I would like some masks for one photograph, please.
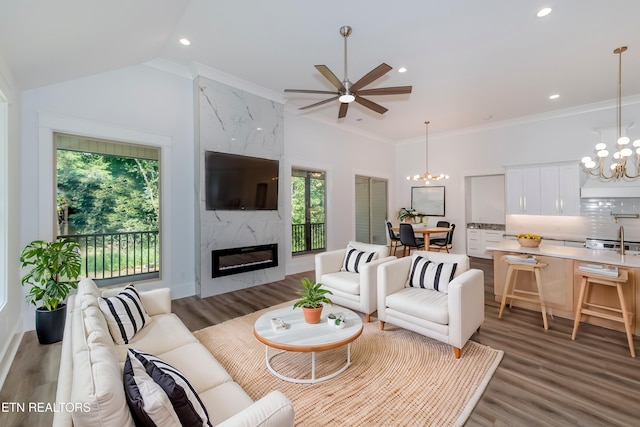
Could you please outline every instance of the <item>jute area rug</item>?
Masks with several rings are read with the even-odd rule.
[[[257,318],[266,311],[293,303],[286,303],[197,331],[195,335],[253,399],[257,400],[272,390],[281,390],[293,402],[296,426],[463,426],[502,359],[504,352],[470,341],[463,347],[461,359],[456,359],[450,346],[389,324],[381,331],[377,321],[365,324],[362,335],[352,343],[351,366],[336,377],[316,384],[296,384],[277,379],[265,367],[265,347],[253,336],[253,326]],[[311,355],[307,353],[283,353],[272,359],[272,365],[277,371],[291,377],[310,378]],[[316,377],[320,377],[336,370],[346,362],[346,347],[316,354]]]

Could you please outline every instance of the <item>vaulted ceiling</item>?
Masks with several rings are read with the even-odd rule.
[[[353,103],[345,119],[338,119],[338,100],[299,113],[343,126],[352,127],[395,141],[424,135],[424,120],[431,120],[430,132],[443,132],[596,103],[615,101],[617,91],[618,59],[612,49],[626,44],[630,49],[623,55],[623,96],[640,95],[640,0],[545,0],[539,1],[479,0],[327,0],[320,2],[293,0],[108,0],[0,0],[0,54],[6,61],[20,88],[26,90],[143,63],[160,58],[187,67],[200,63],[282,95],[285,88],[332,90],[331,84],[313,67],[318,64],[326,65],[342,80],[344,68],[343,41],[338,29],[345,24],[354,28],[349,43],[349,78],[353,82],[383,62],[395,68],[367,88],[413,85],[411,95],[371,96],[371,100],[390,109],[383,116]],[[323,100],[325,95],[286,94],[288,108],[304,106]],[[537,11],[546,5],[554,9],[546,18],[536,18]],[[184,47],[177,41],[186,36],[192,44]],[[557,100],[549,100],[550,94],[560,94]],[[399,67],[407,67],[406,73],[397,73]]]

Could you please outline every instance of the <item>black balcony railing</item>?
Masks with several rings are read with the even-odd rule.
[[[303,224],[292,224],[292,254],[320,250],[326,249],[326,244],[325,223],[307,223]]]
[[[89,234],[66,235],[58,237],[74,240],[79,244],[82,261],[81,277],[90,277],[98,281],[102,280],[109,281],[104,284],[116,283],[133,279],[147,278],[159,278],[160,266],[160,252],[157,229],[153,231],[143,231]]]

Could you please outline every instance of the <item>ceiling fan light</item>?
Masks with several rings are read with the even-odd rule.
[[[355,100],[355,96],[351,94],[343,94],[338,98],[341,103],[350,103],[354,101]]]

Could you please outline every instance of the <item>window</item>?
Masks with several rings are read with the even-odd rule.
[[[8,280],[7,267],[8,227],[8,129],[8,104],[0,91],[0,308],[5,304]]]
[[[291,214],[292,222],[292,255],[301,254],[316,251],[320,251],[326,249],[326,185],[325,172],[321,171],[305,170],[292,168],[292,191],[291,196],[292,210]]]
[[[79,243],[83,262],[81,275],[91,277],[101,286],[117,283],[158,278],[160,273],[159,206],[159,148],[80,137],[66,134],[54,134],[56,149],[58,236],[71,238]]]
[[[382,179],[373,178],[361,176],[355,176],[355,194],[356,236],[356,240],[360,242],[386,245],[387,241],[387,234],[386,223],[388,207],[387,196],[387,181]]]

